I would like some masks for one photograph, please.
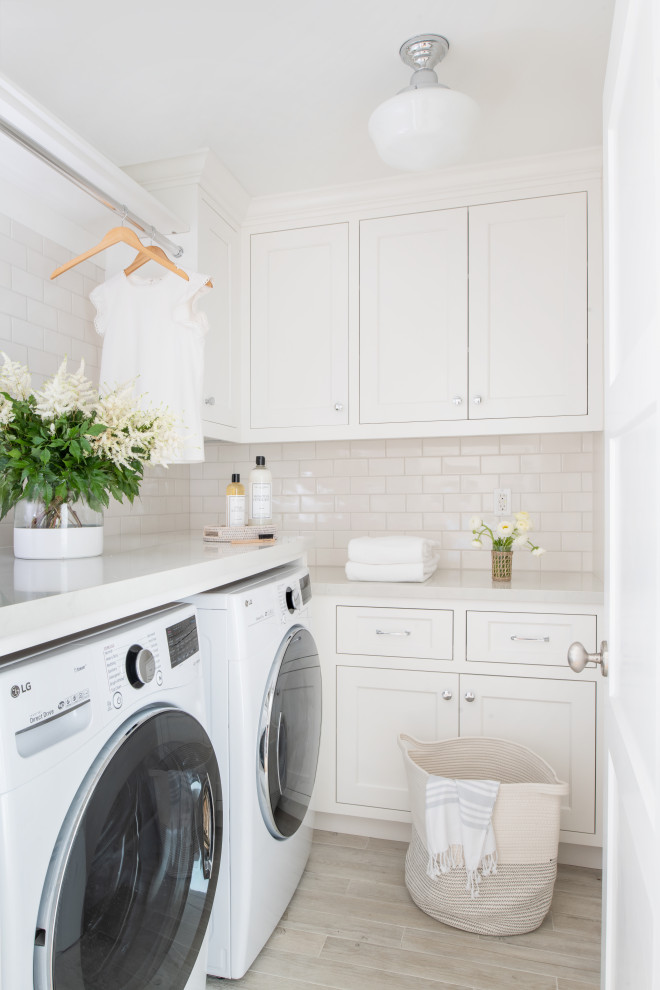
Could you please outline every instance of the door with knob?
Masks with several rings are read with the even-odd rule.
[[[568,681],[536,678],[471,675],[461,675],[460,702],[460,736],[482,736],[506,739],[526,746],[546,760],[561,779],[569,784],[570,792],[562,808],[561,826],[563,830],[591,834],[595,832],[596,710],[596,684],[592,681]]]
[[[472,207],[469,211],[469,347],[470,419],[579,415],[587,414],[587,193],[574,193]]]
[[[255,234],[251,235],[250,394],[250,426],[254,429],[347,425],[348,418],[348,223],[337,223]]]
[[[467,210],[460,208],[361,221],[360,226],[360,423],[393,423],[466,419],[464,399],[467,395]]]
[[[657,275],[660,262],[660,145],[658,141],[660,52],[657,3],[647,0],[616,3],[604,98],[604,120],[606,248],[606,353],[609,357],[605,393],[605,495],[606,599],[609,614],[610,672],[607,682],[606,737],[607,791],[604,990],[655,990],[660,984],[658,852],[660,845],[660,653],[656,628],[660,593],[658,502],[660,494],[660,388],[658,377],[660,306]],[[644,540],[631,538],[630,520],[644,519]]]
[[[209,203],[201,199],[199,205],[198,251],[197,271],[213,274],[213,290],[205,293],[198,306],[205,312],[208,320],[208,331],[205,338],[202,417],[206,436],[224,439],[234,439],[239,420],[240,380],[240,323],[238,307],[239,293],[238,271],[239,241],[237,231],[227,223]]]
[[[403,812],[409,810],[407,781],[397,741],[400,732],[412,734],[417,738],[429,741],[456,736],[458,732],[459,676],[454,674],[408,670],[353,666],[337,666],[337,801],[370,808],[385,808]]]

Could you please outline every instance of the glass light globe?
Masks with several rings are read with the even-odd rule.
[[[466,152],[479,117],[479,106],[467,95],[437,84],[406,89],[378,106],[369,119],[368,128],[370,136],[380,157],[393,168],[412,171],[429,170],[448,166],[460,160]]]

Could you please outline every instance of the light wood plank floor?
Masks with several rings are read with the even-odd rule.
[[[506,937],[480,936],[450,928],[428,917],[413,904],[404,885],[405,843],[317,831],[307,869],[282,921],[245,977],[238,981],[208,979],[207,990],[234,987],[241,990],[463,990],[590,990],[599,986],[601,887],[600,871],[560,865],[551,911],[539,929],[526,935]]]

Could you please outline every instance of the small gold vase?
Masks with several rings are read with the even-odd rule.
[[[513,551],[505,551],[491,550],[492,581],[506,582],[511,580],[512,572],[512,567]]]

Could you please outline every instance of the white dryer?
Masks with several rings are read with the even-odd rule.
[[[195,613],[190,605],[177,605],[24,655],[13,655],[0,668],[0,990],[201,990],[205,985],[205,934],[218,877],[222,835],[222,802],[219,769],[205,725],[202,670]]]
[[[309,573],[303,565],[287,565],[254,578],[190,598],[198,612],[202,654],[207,665],[210,732],[218,756],[224,788],[224,849],[219,887],[213,911],[209,939],[208,973],[238,979],[244,974],[273,931],[298,885],[309,855],[312,835],[310,804],[317,766],[321,724],[321,674],[317,648],[309,628],[308,604],[311,596]]]

